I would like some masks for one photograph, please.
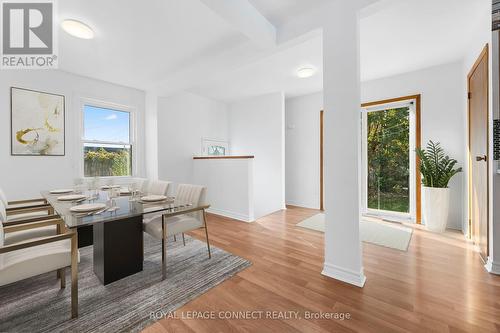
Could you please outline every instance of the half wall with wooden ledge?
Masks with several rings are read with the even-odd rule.
[[[210,189],[207,193],[207,202],[211,202],[211,206],[208,212],[246,222],[252,222],[255,220],[254,213],[254,156],[201,156],[197,157],[193,157],[193,177],[194,183],[206,186]]]

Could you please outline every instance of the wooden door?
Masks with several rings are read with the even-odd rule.
[[[488,163],[488,54],[488,48],[486,47],[472,69],[468,77],[469,95],[469,138],[470,160],[470,224],[471,236],[474,242],[479,249],[482,258],[485,260],[488,254]]]

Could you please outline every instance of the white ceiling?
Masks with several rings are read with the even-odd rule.
[[[298,96],[322,90],[323,83],[322,68],[322,37],[320,34],[301,43],[283,47],[277,52],[265,58],[242,67],[208,84],[190,90],[191,92],[222,101],[232,101],[271,92],[285,91],[287,97]],[[301,67],[311,67],[317,68],[317,73],[312,77],[303,79],[296,77],[296,70]]]
[[[96,32],[95,40],[83,40],[72,37],[59,30],[59,67],[65,71],[145,90],[154,89],[164,96],[179,90],[187,90],[221,100],[231,100],[282,90],[288,96],[298,96],[322,89],[322,55],[321,36],[316,34],[280,45],[262,48],[255,39],[265,35],[268,27],[252,31],[252,25],[269,21],[277,29],[286,22],[292,22],[298,17],[333,0],[248,0],[258,11],[245,16],[252,19],[239,25],[237,20],[227,20],[228,15],[241,13],[249,5],[243,0],[232,0],[231,5],[223,8],[223,15],[217,12],[217,4],[207,0],[151,0],[145,1],[119,0],[59,0],[59,19],[72,18],[88,23]],[[387,5],[361,21],[361,67],[362,79],[367,80],[397,74],[456,60],[462,57],[485,8],[489,12],[490,0],[383,0]],[[299,79],[294,76],[295,69],[303,65],[312,65],[318,68],[318,74],[309,79]]]
[[[394,75],[461,60],[465,54],[473,36],[484,19],[484,12],[489,16],[490,5],[489,0],[399,0],[387,2],[388,6],[361,20],[360,32],[361,54],[361,80],[365,81]],[[220,100],[227,101],[278,91],[284,91],[287,97],[294,97],[322,90],[322,73],[306,80],[293,77],[293,72],[300,64],[309,63],[322,69],[322,51],[321,36],[316,36],[311,40],[277,53],[266,59],[249,64],[214,81],[190,90],[196,93]],[[263,12],[269,11],[270,18],[278,12],[273,6],[268,5]],[[250,0],[258,6],[271,1],[259,0]],[[279,0],[280,4],[287,0]],[[295,4],[299,1],[290,1]]]
[[[369,80],[393,75],[455,61],[462,59],[477,29],[485,19],[489,21],[491,0],[401,0],[393,2],[387,8],[361,20],[360,34],[361,52],[361,70],[362,80]],[[484,12],[488,17],[484,18]]]
[[[333,0],[249,0],[250,3],[275,26],[279,26],[288,21],[308,12],[312,9],[332,1]]]
[[[163,79],[171,73],[189,65],[198,59],[245,42],[245,37],[235,30],[198,0],[150,0],[146,1],[100,0],[66,0],[58,2],[59,10],[59,19],[76,18],[88,24],[97,32],[94,40],[78,39],[67,34],[60,29],[59,34],[59,67],[64,70],[82,75],[133,87],[145,89],[155,82]]]

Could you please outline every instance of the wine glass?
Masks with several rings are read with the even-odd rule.
[[[83,189],[83,186],[84,182],[83,178],[75,178],[73,181],[74,189],[75,193],[79,193],[78,194],[82,193]]]
[[[128,186],[128,190],[129,190],[131,196],[130,197],[130,201],[135,201],[136,196],[137,192],[137,185],[134,181],[134,183],[130,183]]]
[[[109,190],[110,206],[109,211],[115,211],[118,209],[116,204],[116,200],[114,200],[120,196],[120,188],[112,188]]]
[[[108,178],[107,180],[106,178],[105,185],[111,188],[114,184],[114,179],[112,178]]]
[[[93,177],[90,183],[90,186],[92,190],[98,190],[99,186],[99,179],[96,175],[96,177]]]

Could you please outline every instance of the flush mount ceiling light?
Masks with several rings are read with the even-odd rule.
[[[69,34],[75,37],[83,39],[93,39],[94,37],[94,31],[89,26],[84,23],[77,20],[71,19],[67,19],[63,21],[62,20],[61,26],[65,32],[66,31]]]
[[[316,73],[316,69],[312,67],[302,67],[298,69],[297,69],[296,73],[297,77],[302,78],[307,78],[311,77]]]

